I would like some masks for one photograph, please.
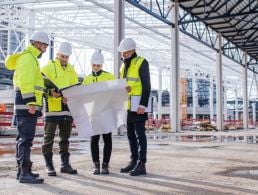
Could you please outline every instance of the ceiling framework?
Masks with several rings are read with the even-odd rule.
[[[223,37],[223,55],[242,65],[243,61],[244,52],[247,52],[249,69],[258,72],[253,66],[257,66],[258,62],[258,0],[230,0],[232,1],[224,0],[177,0],[182,10],[181,10],[179,19],[180,31],[186,34],[207,46],[215,49],[215,45],[217,40],[217,34],[221,33]],[[158,9],[154,9],[152,4],[145,4],[141,1],[137,0],[125,0],[130,3],[167,24],[174,25],[169,18],[169,12],[172,10],[171,1],[154,1],[157,5]]]
[[[34,31],[42,30],[50,34],[52,34],[57,44],[62,40],[70,41],[76,49],[90,49],[99,48],[106,52],[112,53],[114,28],[113,0],[39,0],[0,0],[0,20],[9,25],[0,25],[0,30],[8,30],[22,32],[29,35]],[[170,41],[171,31],[170,12],[173,8],[171,0],[157,1],[148,0],[134,1],[126,0],[125,9],[125,35],[133,37],[136,41],[138,47],[137,51],[148,59],[153,69],[165,68],[169,67],[171,51]],[[209,71],[211,64],[215,64],[215,52],[205,46],[209,46],[212,50],[216,40],[216,34],[210,26],[205,30],[201,27],[201,22],[195,22],[195,24],[185,22],[198,18],[193,16],[184,16],[187,11],[180,11],[181,24],[180,26],[181,30],[180,39],[180,62],[186,69],[193,64],[200,64],[200,70],[203,66]],[[223,62],[225,67],[237,74],[241,73],[236,67],[234,62],[225,59]],[[235,56],[235,62],[239,62],[240,56],[232,52],[235,46],[228,44],[223,51],[230,51],[230,55]],[[186,3],[197,3],[198,1],[181,1],[180,6],[190,12],[188,8],[182,7],[191,5]],[[203,2],[208,2],[212,5],[211,1],[205,1],[201,0],[196,6],[201,6]],[[83,63],[76,59],[75,65],[83,66]],[[141,8],[140,10],[131,3],[137,3]],[[75,54],[79,59],[80,54]],[[155,17],[149,13],[155,13]],[[206,43],[201,45],[199,42]],[[248,50],[252,53],[252,49]],[[255,60],[251,61],[255,64]],[[80,69],[85,71],[85,68]],[[230,71],[227,72],[230,76]],[[165,2],[163,4],[158,2]],[[245,28],[251,28],[250,26]]]

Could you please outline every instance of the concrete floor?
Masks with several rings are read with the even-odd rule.
[[[113,136],[113,151],[110,166],[111,175],[93,175],[92,172],[93,167],[90,156],[89,141],[79,139],[73,136],[71,146],[71,156],[72,166],[78,170],[79,174],[75,175],[60,174],[59,171],[60,160],[58,154],[57,143],[55,143],[55,152],[54,163],[58,173],[57,177],[48,177],[45,172],[44,164],[40,149],[42,137],[36,137],[34,145],[32,159],[34,162],[34,171],[38,172],[45,180],[45,184],[37,184],[31,185],[18,183],[15,179],[16,169],[13,154],[15,145],[14,138],[0,138],[0,194],[92,194],[181,194],[192,194],[197,195],[216,194],[258,194],[258,144],[240,143],[231,142],[225,143],[201,140],[201,142],[184,139],[179,142],[172,139],[148,139],[148,159],[147,168],[148,174],[144,176],[133,177],[126,174],[119,173],[120,168],[128,162],[129,151],[128,150],[128,142],[126,136]],[[237,175],[233,173],[240,170]],[[101,141],[101,152],[103,145]]]

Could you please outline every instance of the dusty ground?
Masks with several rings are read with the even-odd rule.
[[[18,183],[15,179],[16,172],[14,154],[14,138],[0,138],[0,169],[0,194],[87,194],[192,194],[196,195],[217,194],[258,194],[258,144],[236,143],[204,142],[176,142],[171,139],[159,140],[149,139],[148,146],[148,159],[147,168],[148,174],[145,176],[133,177],[126,174],[119,173],[120,168],[128,162],[128,143],[126,137],[113,136],[113,151],[110,166],[111,174],[107,176],[101,175],[92,175],[93,166],[91,160],[88,140],[81,140],[76,137],[72,138],[71,149],[71,158],[73,167],[78,169],[79,175],[74,175],[60,174],[59,169],[60,161],[57,149],[55,151],[54,163],[58,173],[58,177],[48,177],[45,172],[44,164],[40,149],[42,138],[36,138],[32,158],[34,162],[34,171],[38,171],[45,180],[45,184],[37,184],[31,185]],[[233,173],[237,170],[244,170],[242,175]],[[56,143],[54,148],[58,148]],[[100,148],[102,149],[102,142]]]

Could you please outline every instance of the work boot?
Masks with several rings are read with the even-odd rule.
[[[18,167],[16,178],[18,181],[20,176],[21,170],[21,166],[19,161],[17,161],[17,169]],[[39,176],[39,174],[35,173],[33,173],[31,172],[32,162],[30,162],[29,170],[30,169],[29,171],[32,176],[36,178],[40,177]]]
[[[94,165],[95,166],[93,172],[94,175],[100,174],[100,163],[99,162],[95,162]]]
[[[108,170],[109,166],[108,163],[103,163],[102,166],[102,170],[101,174],[109,174],[109,168]]]
[[[77,170],[72,168],[70,164],[69,163],[69,158],[70,154],[68,153],[63,153],[65,154],[61,154],[61,165],[60,172],[63,173],[73,174],[77,174]]]
[[[48,176],[56,176],[56,172],[53,165],[53,159],[52,161],[53,155],[54,154],[47,154],[49,155],[44,155],[44,157],[46,165],[46,169]]]
[[[135,168],[136,162],[137,161],[130,161],[126,167],[125,168],[121,168],[120,171],[120,173],[129,173],[132,169],[133,171],[134,166]]]
[[[129,172],[130,177],[131,176],[134,176],[145,175],[146,173],[145,163],[144,163],[140,161],[139,161],[133,170]]]
[[[31,175],[30,170],[30,166],[29,168],[30,164],[29,166],[30,163],[23,163],[21,167],[21,171],[19,179],[20,184],[21,183],[27,183],[36,184],[40,184],[44,182],[44,179],[40,178],[36,178]]]

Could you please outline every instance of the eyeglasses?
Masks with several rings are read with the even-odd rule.
[[[98,67],[98,68],[102,66],[99,64],[92,64],[93,67]]]

